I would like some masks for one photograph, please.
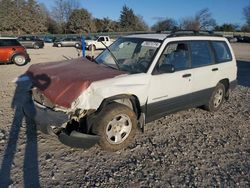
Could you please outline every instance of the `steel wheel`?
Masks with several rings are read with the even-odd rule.
[[[225,87],[222,83],[218,83],[213,92],[212,93],[212,94],[207,104],[204,105],[204,108],[207,110],[212,112],[213,111],[217,111],[221,107],[225,97]]]
[[[215,94],[214,97],[214,107],[217,108],[221,103],[223,99],[223,90],[222,89],[218,89]]]
[[[25,56],[21,55],[15,55],[13,59],[13,61],[16,65],[21,66],[26,64],[26,60]]]
[[[133,110],[127,106],[119,103],[114,102],[104,107],[96,119],[96,121],[93,126],[92,129],[92,133],[96,134],[100,136],[99,143],[100,146],[104,149],[110,151],[116,151],[125,148],[134,140],[138,127],[137,128],[138,122],[136,116]]]
[[[129,117],[125,114],[120,114],[116,116],[109,122],[107,127],[106,128],[106,134],[108,142],[112,144],[119,144],[123,142],[127,138],[131,131],[132,127],[132,123]]]

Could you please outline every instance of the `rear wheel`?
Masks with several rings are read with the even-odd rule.
[[[116,103],[111,103],[106,107],[102,111],[98,117],[98,119],[93,128],[93,132],[98,135],[100,136],[99,145],[104,149],[110,151],[116,151],[125,148],[133,141],[137,131],[138,130],[137,125],[137,119],[135,113],[128,107],[122,104]]]
[[[35,49],[39,49],[39,46],[36,44],[34,44],[33,47]]]
[[[12,62],[19,66],[23,66],[23,65],[27,64],[26,57],[23,55],[20,54],[16,55],[12,58]]]
[[[218,83],[213,92],[211,97],[210,98],[209,102],[204,106],[206,110],[211,111],[216,111],[220,109],[223,102],[225,98],[225,87],[222,83]]]

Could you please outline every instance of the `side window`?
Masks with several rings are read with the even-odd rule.
[[[181,70],[183,70],[189,68],[189,55],[188,44],[184,42],[180,42],[176,43],[170,43],[166,48],[162,54],[156,67],[160,73],[161,71],[161,67],[164,67],[164,65],[169,64],[173,65],[174,66],[176,71]]]
[[[104,37],[101,37],[97,40],[100,42],[101,41],[105,41]]]
[[[23,37],[18,38],[19,41],[25,41],[25,38]]]
[[[17,40],[13,39],[7,39],[3,40],[0,40],[0,47],[3,46],[21,46],[19,42]]]
[[[232,59],[232,56],[229,49],[228,44],[227,46],[226,42],[222,41],[213,41],[212,44],[213,49],[214,47],[216,62],[219,63],[229,61],[233,60]]]
[[[192,67],[198,67],[206,65],[212,64],[212,59],[211,52],[210,48],[209,43],[208,41],[194,41],[190,42],[191,51]]]

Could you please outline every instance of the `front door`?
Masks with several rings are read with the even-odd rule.
[[[167,114],[178,110],[184,108],[190,103],[191,103],[190,98],[192,76],[190,68],[190,58],[188,44],[184,42],[175,42],[167,45],[159,60],[151,77],[148,99],[146,117],[146,122],[153,121],[151,120],[157,119]],[[161,70],[166,64],[174,65],[175,71],[171,73],[168,73]]]

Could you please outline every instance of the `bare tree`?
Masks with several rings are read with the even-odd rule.
[[[180,28],[184,30],[200,30],[200,22],[192,17],[185,17],[187,18],[183,18],[180,23]]]
[[[243,13],[248,25],[250,25],[250,5],[248,6],[243,9]]]
[[[195,19],[196,20],[198,21],[200,25],[200,29],[203,29],[208,30],[215,27],[216,26],[216,22],[215,19],[212,18],[212,15],[208,8],[206,8],[201,10],[196,14]]]
[[[78,9],[80,5],[79,2],[79,0],[56,0],[55,2],[55,6],[53,8],[53,15],[55,20],[59,23],[67,22],[71,13],[74,11],[72,10]]]
[[[213,29],[216,25],[216,21],[212,18],[212,14],[210,12],[208,8],[205,8],[196,13],[197,14],[193,17],[191,17],[183,18],[180,24],[181,29],[192,30],[208,30]]]
[[[56,0],[55,3],[55,5],[52,10],[52,16],[55,21],[61,26],[61,30],[65,32],[66,32],[66,24],[68,21],[71,14],[74,10],[79,8],[80,5],[79,0]]]
[[[170,18],[163,18],[165,19],[160,18],[160,20],[155,23],[151,28],[151,30],[156,31],[164,31],[173,30],[177,28],[177,24],[176,21]]]

